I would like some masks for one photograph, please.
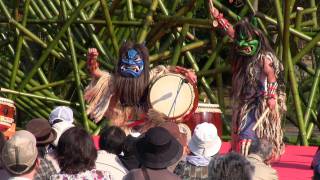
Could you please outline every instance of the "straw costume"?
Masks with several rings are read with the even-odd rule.
[[[277,159],[284,151],[284,145],[282,140],[283,134],[281,127],[281,116],[286,110],[285,99],[286,101],[286,95],[284,91],[285,87],[283,79],[283,67],[281,63],[275,55],[268,41],[261,31],[249,23],[248,19],[240,20],[233,28],[223,16],[219,13],[212,11],[219,11],[211,6],[211,13],[220,26],[224,29],[233,40],[233,45],[234,53],[231,58],[232,72],[232,98],[233,102],[232,127],[232,148],[246,155],[253,139],[264,137],[274,144],[273,155]],[[259,118],[262,120],[253,132],[253,128]]]

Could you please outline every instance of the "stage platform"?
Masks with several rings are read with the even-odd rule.
[[[310,165],[313,157],[317,149],[317,147],[306,147],[300,146],[286,145],[285,152],[278,161],[272,163],[272,167],[276,169],[278,173],[279,177],[280,180],[309,180],[313,177],[313,172],[311,168],[310,170]],[[230,148],[230,144],[226,142],[224,142],[220,151],[221,154],[224,154],[228,152]]]

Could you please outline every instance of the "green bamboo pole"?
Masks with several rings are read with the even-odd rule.
[[[292,60],[294,64],[300,61],[302,57],[311,51],[313,47],[317,46],[316,45],[320,40],[320,32],[309,42],[307,42],[309,43],[305,45],[304,48],[299,51],[299,52]]]
[[[20,61],[22,45],[23,45],[24,38],[22,33],[20,33],[18,39],[16,50],[15,58],[14,60],[12,72],[9,85],[9,89],[13,89],[15,82],[15,80]],[[26,0],[25,4],[24,5],[24,14],[22,24],[22,26],[26,27],[27,21],[26,22],[28,15],[28,9],[30,4],[30,0]],[[9,98],[12,99],[12,95],[9,95]]]
[[[225,16],[229,16],[230,17],[234,20],[237,21],[238,19],[238,15],[225,6],[217,0],[212,0],[212,1],[215,6],[216,7],[223,12]]]
[[[22,89],[24,89],[25,85],[28,83],[35,73],[38,68],[45,62],[49,54],[56,45],[60,39],[64,34],[67,30],[68,28],[71,24],[73,20],[77,18],[78,14],[79,14],[81,9],[82,9],[87,5],[93,1],[82,1],[79,5],[74,11],[71,15],[69,19],[67,21],[63,26],[52,42],[48,45],[48,48],[44,50],[41,56],[38,61],[34,66],[29,73],[22,82],[19,87],[20,91]]]
[[[181,49],[181,53],[202,47],[206,46],[208,43],[208,41],[206,40],[202,41],[197,41],[193,43],[191,43],[187,45],[182,47]],[[172,51],[168,51],[170,50],[166,51],[165,51],[161,53],[150,55],[149,60],[151,62],[159,61],[160,60],[164,60],[170,58],[172,55]]]
[[[107,27],[109,34],[111,38],[112,43],[116,57],[118,57],[118,53],[119,49],[116,36],[115,37],[114,30],[111,19],[109,12],[108,7],[105,0],[100,0],[104,14],[106,23],[107,23]],[[127,0],[129,1],[131,0]]]
[[[35,101],[31,101],[27,98],[23,98],[23,101],[26,101],[29,106],[34,106],[32,107],[38,106],[39,107],[35,109],[33,110],[38,113],[38,115],[42,114],[42,116],[45,116],[46,114],[47,113],[45,108],[44,108],[41,107],[45,107],[45,106],[38,105],[34,104],[36,103]],[[9,78],[5,76],[3,75],[5,74],[0,74],[0,76],[2,79],[1,83],[0,84],[3,86],[8,87],[9,85]],[[18,99],[13,100],[15,101]],[[42,106],[40,107],[42,108],[39,108],[40,106]]]
[[[317,13],[317,11],[313,11],[315,12],[312,12],[312,20],[314,25],[312,26],[315,28],[319,27],[318,26],[317,16],[318,18]],[[310,0],[310,4],[311,8],[317,8],[315,1],[316,0]]]
[[[297,7],[295,23],[295,29],[299,31],[301,31],[301,26],[303,15],[302,17],[303,7]],[[297,45],[298,45],[299,41],[300,40],[296,37],[294,37],[294,40]],[[295,62],[294,60],[293,62]]]
[[[311,124],[313,123],[308,124],[312,108],[315,102],[316,94],[319,90],[320,78],[320,63],[318,63],[318,67],[316,71],[316,76],[315,74],[313,83],[308,100],[308,104],[304,115],[305,125],[308,126],[308,130],[313,128]],[[320,60],[320,50],[318,47],[315,52],[315,56],[318,61]],[[311,135],[307,136],[310,137],[310,136]]]
[[[88,120],[87,116],[84,98],[83,96],[83,92],[81,86],[81,82],[79,74],[78,64],[76,54],[72,37],[71,29],[69,27],[67,31],[67,36],[71,53],[71,57],[73,66],[73,70],[76,83],[76,88],[78,96],[78,101],[79,99],[81,113],[84,127],[88,132],[89,130]],[[61,3],[63,15],[66,20],[67,18],[67,13],[66,6],[64,0],[62,0]]]
[[[283,39],[283,32],[284,26],[282,10],[280,0],[274,0],[275,9],[276,9],[277,18],[278,24],[277,22],[278,31],[280,32],[279,34],[281,39]]]
[[[111,59],[111,55],[109,53],[111,52],[106,51],[103,46],[94,32],[95,28],[95,27],[90,24],[91,25],[86,25],[86,28],[89,32],[89,34],[98,50],[99,50],[106,60],[110,60]],[[84,10],[80,10],[80,16],[83,20],[87,20],[89,18],[85,12]],[[79,4],[79,1],[77,0],[75,0],[76,4]],[[67,5],[69,4],[70,7],[70,4],[71,3],[67,3]],[[67,0],[66,2],[68,2]],[[82,1],[81,3],[83,3]]]
[[[46,48],[47,46],[48,45],[44,42],[33,33],[27,29],[22,25],[16,21],[12,18],[11,17],[9,11],[8,13],[8,9],[5,5],[2,0],[0,0],[0,8],[4,13],[8,19],[10,24],[12,24],[16,26],[16,28],[17,28],[27,36],[37,43],[41,45],[42,47]],[[62,59],[63,57],[63,55],[59,53],[54,50],[51,53],[56,57],[59,59]]]
[[[296,111],[296,115],[298,120],[300,135],[301,136],[303,145],[307,146],[308,142],[306,136],[306,132],[305,125],[303,117],[298,89],[298,85],[295,77],[294,70],[294,65],[290,56],[291,56],[289,45],[290,41],[289,39],[290,33],[289,34],[290,16],[289,10],[290,6],[290,0],[285,0],[284,20],[283,41],[283,57],[282,59],[288,70],[292,93],[294,100],[295,107]]]
[[[289,28],[289,31],[294,35],[302,39],[307,41],[311,41],[313,38],[303,33],[298,31],[293,28]],[[266,15],[260,12],[257,12],[256,15],[257,16],[266,21],[274,25],[277,25],[278,23],[278,22],[269,16]],[[320,46],[320,42],[319,43],[318,41],[317,46]]]
[[[225,65],[221,66],[215,67],[215,69],[205,70],[198,71],[196,74],[198,78],[205,76],[214,76],[220,73],[220,74],[224,72],[231,72],[231,66],[227,65]],[[219,59],[221,59],[221,57],[216,58]]]
[[[64,100],[52,98],[44,96],[36,95],[29,93],[21,92],[17,91],[4,88],[0,88],[0,92],[13,94],[17,95],[22,96],[30,97],[43,100],[47,101],[52,102],[58,103],[64,105],[69,105],[80,106],[80,104],[78,103],[76,103]]]
[[[217,87],[218,96],[218,100],[220,107],[222,110],[223,112],[225,108],[224,97],[224,93],[223,82],[222,75],[221,73],[217,73],[215,76]],[[216,61],[215,62],[215,67],[221,66],[220,65],[221,58],[220,58]]]
[[[311,7],[313,8],[306,8],[302,11],[302,15],[304,15],[312,13],[317,11],[317,8],[315,7]],[[290,19],[296,18],[297,14],[297,12],[294,12],[290,15]]]
[[[30,89],[29,92],[33,92],[41,90],[50,88],[58,86],[64,85],[68,83],[76,81],[75,80],[75,78],[73,77],[71,78],[66,79],[53,82],[50,82],[52,83],[37,86]],[[81,76],[80,79],[83,80],[89,78],[86,76]]]
[[[181,49],[183,45],[184,41],[186,35],[189,30],[189,24],[184,24],[182,29],[182,33],[181,34],[177,40],[177,41],[174,52],[172,58],[172,60],[171,65],[176,66],[178,62],[181,52]],[[187,17],[191,17],[192,15],[192,14],[190,11],[187,15]]]
[[[130,20],[134,20],[135,18],[134,19],[134,14],[132,0],[126,0],[127,2],[127,6],[128,16]]]
[[[257,18],[258,24],[264,33],[266,35],[270,34],[268,32],[268,31],[263,23],[260,18]],[[256,12],[256,11],[251,2],[251,0],[246,0],[246,3],[251,11],[255,16]]]
[[[216,97],[212,91],[210,87],[210,86],[205,78],[206,77],[201,77],[200,82],[204,89],[207,95],[211,102],[212,103],[218,103],[218,101]],[[190,52],[188,51],[187,50],[186,55],[187,59],[190,63],[191,64],[193,69],[197,72],[199,71],[199,68],[194,58]]]
[[[153,14],[156,9],[158,5],[158,0],[152,0],[152,1],[149,11],[147,15],[143,26],[140,33],[139,34],[137,41],[139,43],[143,43],[145,40],[147,36],[149,30],[149,26],[150,26],[153,20]]]

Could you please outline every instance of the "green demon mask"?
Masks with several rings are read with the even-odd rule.
[[[237,51],[242,55],[247,56],[252,56],[256,54],[258,50],[260,41],[259,43],[259,41],[258,38],[254,37],[249,37],[246,35],[242,33],[241,32],[239,36],[236,40]]]

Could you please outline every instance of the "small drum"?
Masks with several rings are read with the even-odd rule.
[[[214,124],[216,126],[219,137],[223,136],[222,135],[222,130],[221,111],[218,104],[213,104],[199,103],[195,113],[194,113],[189,121],[185,122],[190,128],[193,131],[196,125],[201,123],[206,122]]]
[[[15,112],[16,112],[16,108],[13,101],[12,100],[0,97],[0,131],[4,131],[10,128],[14,122]]]
[[[188,116],[195,112],[198,101],[198,93],[196,85],[192,83],[192,81],[180,74],[168,73],[157,78],[151,83],[149,91],[149,102],[152,108],[164,114],[169,117],[169,119],[179,122],[185,121],[191,116]]]

